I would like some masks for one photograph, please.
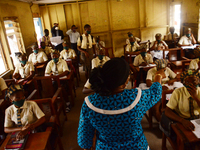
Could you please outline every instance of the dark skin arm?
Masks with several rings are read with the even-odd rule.
[[[155,49],[155,45],[159,42],[155,41],[154,44],[150,49],[150,51],[154,50]]]
[[[95,92],[91,89],[86,88],[88,87],[84,87],[82,91],[83,94],[89,94],[93,92]]]
[[[162,79],[166,78],[166,76],[164,72],[164,70],[160,69],[162,70],[159,70],[155,73],[158,74],[162,75]],[[146,81],[147,87],[150,87],[152,84],[152,80],[148,79]],[[155,82],[155,81],[154,80],[154,82]]]
[[[128,55],[138,55],[142,52],[139,51],[133,52],[127,52],[126,50],[125,54]]]
[[[81,49],[81,46],[77,46],[77,48],[80,52],[84,53],[86,57],[89,57],[89,54],[85,51]]]
[[[22,79],[18,82],[19,84],[25,82],[23,81],[28,81],[32,79],[34,76],[34,71],[31,71],[29,76],[27,78],[23,79]]]
[[[165,115],[169,118],[180,123],[188,130],[192,130],[193,131],[194,130],[194,126],[190,121],[186,120],[183,118],[179,116],[175,113],[174,114],[173,110],[168,107],[166,107],[165,111]]]

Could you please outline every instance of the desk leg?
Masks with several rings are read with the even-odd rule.
[[[166,136],[163,132],[162,134],[162,150],[167,150],[166,143]]]

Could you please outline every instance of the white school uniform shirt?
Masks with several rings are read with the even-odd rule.
[[[99,41],[99,43],[96,42],[96,48],[99,48],[100,47],[100,48],[103,48],[100,46],[100,44],[104,47],[105,47],[105,42],[104,41]],[[101,43],[99,44],[99,43]],[[98,47],[99,46],[99,47]]]
[[[74,59],[76,56],[76,54],[74,50],[72,49],[68,49],[68,50],[67,52],[64,48],[60,53],[60,58],[62,59],[63,57],[64,60],[69,59]]]
[[[22,107],[19,107],[22,109],[21,114],[21,120],[22,126],[25,126],[27,124],[31,124],[35,122],[42,117],[46,115],[44,114],[36,103],[37,102],[31,101],[25,101]],[[16,108],[14,104],[12,105],[6,109],[5,114],[5,118],[4,127],[16,127],[17,123],[18,123],[17,118],[17,112],[18,108]]]
[[[132,47],[132,50],[131,48],[131,44],[128,44],[126,47],[126,51],[129,52],[134,52],[135,51],[140,47],[138,43],[136,41]]]
[[[48,46],[50,41],[50,37],[48,36],[44,36],[41,38],[41,42],[45,42],[46,46]]]
[[[170,80],[170,77],[172,79],[176,78],[177,74],[176,76],[176,72],[175,74],[170,68],[166,67],[165,74],[166,78],[162,79],[162,83],[164,83]],[[148,71],[146,81],[148,79],[152,81],[153,82],[154,82],[156,71],[157,73],[157,67],[153,67],[155,68],[152,68]]]
[[[187,45],[192,44],[192,37],[190,35],[189,39],[185,34],[184,36],[182,36],[178,43],[178,44],[183,45]]]
[[[189,103],[189,99],[191,96],[186,87],[180,87],[182,88],[178,88],[174,90],[172,94],[168,103],[167,102],[167,107],[168,107],[173,110],[174,110],[178,113],[180,117],[186,118],[190,118],[190,112]],[[194,111],[194,115],[199,115],[200,113],[200,108],[195,100],[193,101]],[[197,94],[199,98],[200,96],[200,87],[197,88]]]
[[[30,72],[34,71],[34,67],[32,62],[28,62],[24,65],[26,66],[22,66],[21,62],[19,65],[18,63],[18,65],[15,69],[14,73],[13,74],[17,73],[20,74],[21,78],[25,78],[29,76],[30,74]]]
[[[85,34],[82,34],[82,43],[79,36],[77,43],[77,46],[81,46],[82,49],[87,49],[87,45],[89,49],[93,47],[91,46],[96,44],[95,39],[93,36],[93,41],[91,35],[89,34],[88,36],[88,41],[87,38]],[[87,44],[87,40],[88,42]]]
[[[198,63],[200,61],[198,57],[197,59],[194,59],[190,62],[189,69],[193,69],[197,70],[199,68]]]
[[[140,53],[139,55],[138,55],[135,57],[133,65],[136,66],[138,66],[144,62],[145,62],[145,61],[141,55]],[[148,63],[153,63],[153,59],[150,53],[149,55],[148,52],[145,57],[147,63],[150,64]]]
[[[69,69],[66,61],[60,58],[59,57],[59,61],[56,63],[52,60],[48,62],[48,63],[45,70],[45,74],[50,74],[51,72],[56,73],[56,66],[57,68],[58,74],[60,74],[66,71],[69,71]]]
[[[8,88],[3,78],[0,78],[0,97],[2,94],[1,90],[2,91]]]
[[[161,48],[165,49],[164,45],[165,46],[168,46],[165,41],[161,41],[164,43],[155,44],[155,50],[153,50],[150,52],[153,58],[155,57],[159,59],[163,59],[163,51],[162,50],[158,51],[157,50]],[[169,52],[170,51],[165,51],[165,59],[166,57]],[[150,47],[152,47],[156,41],[154,41],[152,42]]]
[[[126,43],[127,45],[131,43],[130,42],[129,37],[127,40],[126,38]],[[139,42],[140,40],[140,38],[136,37],[135,36],[136,42]]]
[[[38,53],[37,54],[33,53],[29,55],[29,57],[28,61],[34,63],[32,64],[37,63],[42,63],[48,60],[48,58],[46,54],[42,51],[38,51]]]
[[[176,33],[173,34],[173,39],[172,37],[172,34],[170,33],[169,33],[165,36],[164,40],[176,40],[178,38],[178,34]]]
[[[104,56],[102,60],[99,59],[98,56],[97,57],[92,59],[92,69],[93,69],[99,66],[102,66],[109,60],[111,59],[107,56]]]
[[[46,55],[50,55],[52,51],[52,49],[50,47],[46,46],[45,49],[40,48],[39,51],[41,51],[45,53]]]
[[[67,31],[66,34],[69,35],[70,38],[70,42],[73,43],[77,43],[77,41],[80,36],[79,32],[75,31],[77,32],[73,32],[71,29]]]

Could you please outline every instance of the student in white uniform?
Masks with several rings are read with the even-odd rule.
[[[166,35],[164,36],[164,40],[167,41],[176,41],[178,37],[178,35],[179,34],[175,33],[175,28],[174,27],[170,27],[169,30],[170,32]]]
[[[188,28],[185,35],[181,37],[178,43],[178,44],[180,47],[185,46],[192,46],[197,43],[196,42],[196,41],[192,33],[191,28]],[[194,52],[194,48],[190,48],[192,49],[187,49],[183,50],[185,51],[185,56],[186,56],[191,59],[194,59],[195,57]]]
[[[41,42],[40,45],[41,48],[38,50],[44,52],[47,56],[49,59],[52,49],[51,48],[45,45],[45,42]]]
[[[80,51],[78,51],[77,46],[77,41],[80,36],[80,34],[77,30],[77,27],[74,25],[72,25],[71,29],[70,29],[65,33],[68,35],[69,35],[71,45],[71,49],[73,49],[78,57],[78,64],[80,61]]]
[[[32,79],[34,75],[34,67],[32,63],[33,62],[28,62],[27,59],[26,54],[22,54],[19,58],[20,63],[15,69],[14,74],[13,72],[13,77],[16,81],[17,83],[22,84],[25,82],[26,82]]]
[[[41,125],[45,122],[45,115],[34,101],[26,101],[23,88],[21,85],[11,85],[7,91],[6,92],[6,96],[10,101],[12,104],[11,106],[6,109],[5,114],[4,130],[6,133],[19,132],[16,137],[17,139],[18,140],[23,139],[24,136],[36,128]]]
[[[167,67],[168,61],[169,60],[163,59],[158,59],[155,61],[156,67],[153,68],[148,71],[146,81],[147,87],[150,87],[154,81],[154,78],[156,74],[161,74],[163,78],[162,79],[162,84],[167,83],[169,85],[173,85],[174,82],[178,80],[177,79],[176,77],[177,77],[176,73],[174,73],[171,69]]]
[[[55,50],[51,53],[52,60],[48,62],[48,63],[45,70],[45,76],[56,75],[61,77],[69,73],[69,71],[68,66],[66,61],[60,58],[59,59],[60,55],[59,51]]]
[[[156,39],[157,40],[152,42],[150,48],[151,46],[150,51],[152,52],[150,52],[153,58],[156,59],[163,59],[163,51],[164,49],[168,49],[168,45],[163,41],[161,40],[162,36],[160,33],[157,33],[155,37]],[[165,58],[168,53],[168,51],[165,51]]]
[[[4,99],[5,97],[5,92],[7,89],[8,88],[3,78],[0,78],[0,99]]]
[[[42,51],[39,51],[37,45],[33,45],[32,48],[33,53],[29,55],[29,57],[28,61],[33,63],[34,67],[35,66],[47,63],[48,59],[47,55]]]
[[[196,59],[194,59],[190,62],[189,69],[200,70],[200,49],[195,49],[194,52]]]
[[[89,76],[89,75],[91,72],[91,61],[95,55],[95,46],[96,44],[95,39],[91,34],[91,26],[87,24],[84,27],[84,34],[81,34],[83,35],[79,37],[77,43],[78,49],[81,53],[81,58],[84,64],[85,68],[85,74],[87,80]]]
[[[132,33],[130,32],[127,33],[129,38],[127,39],[126,40],[126,45],[130,44],[130,38],[133,37],[134,37]],[[137,43],[139,44],[140,40],[138,37],[135,37]]]
[[[63,42],[63,48],[64,48],[60,53],[60,58],[62,59],[63,57],[64,60],[71,59],[76,59],[77,56],[74,50],[70,48],[69,49],[69,44],[67,42]]]
[[[97,67],[102,67],[106,62],[110,60],[110,58],[106,56],[105,55],[105,50],[101,50],[103,49],[99,50],[98,55],[96,58],[92,59],[92,69],[96,68]],[[89,82],[89,78],[84,86],[83,91],[81,91],[85,94],[87,94],[93,92],[93,90],[91,90],[91,84]]]

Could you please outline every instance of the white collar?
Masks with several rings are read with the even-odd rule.
[[[88,96],[86,97],[85,98],[86,105],[91,109],[96,112],[102,114],[111,115],[115,115],[124,113],[129,111],[135,107],[139,101],[141,96],[142,91],[140,90],[142,89],[136,88],[138,89],[138,93],[136,98],[132,104],[125,108],[118,110],[106,110],[98,108],[91,104],[91,102],[89,100]]]

